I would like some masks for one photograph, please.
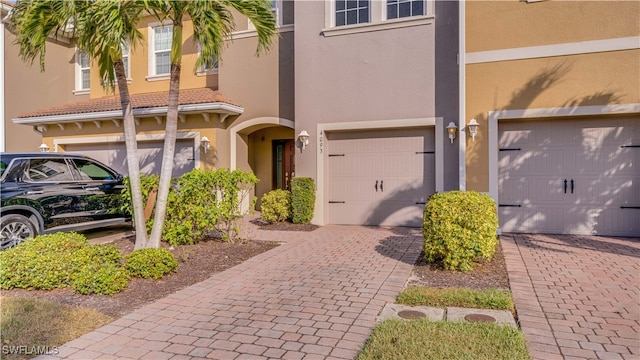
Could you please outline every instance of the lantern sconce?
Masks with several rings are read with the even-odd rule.
[[[454,140],[456,136],[457,127],[455,123],[454,122],[450,122],[447,127],[449,139],[453,145]]]
[[[40,152],[44,153],[49,152],[49,146],[44,143],[42,143],[38,148]]]
[[[467,126],[469,130],[470,136],[471,136],[473,141],[475,141],[475,137],[476,137],[478,133],[478,129],[480,124],[477,122],[475,118],[472,118]]]
[[[210,140],[205,136],[200,140],[201,144],[201,147],[205,155],[210,148]]]
[[[300,142],[301,142],[302,148],[303,149],[307,148],[306,147],[309,143],[309,138],[310,136],[306,130],[302,130],[298,135],[297,137]]]

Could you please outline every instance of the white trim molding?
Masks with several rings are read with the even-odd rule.
[[[317,124],[316,129],[316,136],[318,140],[318,145],[316,149],[316,198],[314,216],[312,220],[313,224],[326,225],[325,203],[327,202],[325,189],[326,185],[324,179],[325,169],[324,152],[325,138],[324,134],[327,132],[338,131],[359,130],[363,131],[385,129],[398,129],[414,127],[435,127],[435,191],[440,192],[444,191],[444,140],[443,136],[444,126],[444,117],[430,117],[424,118],[388,120],[346,122]]]
[[[37,126],[37,125],[56,124],[82,122],[93,122],[99,120],[123,119],[122,110],[111,110],[109,111],[57,115],[16,118],[12,119],[13,123]],[[181,115],[190,113],[209,112],[218,113],[224,115],[239,115],[244,112],[244,108],[226,103],[217,102],[215,103],[187,104],[178,106],[178,111]],[[133,114],[136,118],[166,115],[169,108],[165,107],[143,108],[133,109]]]
[[[473,64],[494,62],[540,58],[584,54],[616,51],[627,50],[640,49],[640,36],[608,39],[555,44],[536,46],[504,49],[466,53],[466,64]]]
[[[578,116],[601,116],[621,114],[640,114],[640,103],[630,103],[632,104],[604,105],[575,107],[555,108],[546,108],[515,110],[508,110],[490,111],[488,115],[488,129],[489,185],[489,194],[497,204],[499,203],[498,194],[499,194],[498,181],[499,172],[498,165],[498,134],[498,129],[499,121],[504,119],[517,120],[526,120],[550,118],[561,118],[572,119]]]

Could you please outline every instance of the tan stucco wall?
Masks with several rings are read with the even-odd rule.
[[[142,40],[136,47],[132,46],[130,50],[130,73],[129,92],[132,94],[143,93],[160,92],[169,90],[169,80],[147,80],[146,78],[149,74],[149,32],[148,28],[149,24],[158,23],[158,20],[152,17],[148,17],[141,22],[139,29],[142,35]],[[192,35],[193,29],[192,21],[184,21],[183,28],[182,61],[180,87],[182,89],[188,89],[204,87],[218,88],[218,75],[197,75],[195,65],[198,54],[197,47]],[[97,98],[113,94],[115,89],[106,89],[102,87],[97,64],[91,63],[91,98]]]
[[[220,89],[225,95],[244,108],[244,113],[238,117],[227,122],[229,127],[241,125],[243,122],[263,118],[294,120],[294,109],[293,32],[284,32],[276,41],[269,51],[256,56],[257,37],[251,37],[234,40],[225,51],[220,67]],[[243,130],[241,134],[236,135],[236,162],[235,166],[239,169],[256,171],[250,160],[250,141],[248,136],[254,131],[262,127],[258,126]],[[230,149],[222,155],[220,163],[230,167]],[[262,180],[259,186],[271,186],[271,177],[265,179],[258,177]],[[219,137],[227,136],[224,140],[231,146],[229,137],[231,132],[219,133]],[[271,159],[267,158],[268,162],[262,166],[271,166]]]
[[[23,113],[88,98],[88,95],[79,96],[73,95],[74,85],[74,50],[72,46],[47,43],[46,54],[45,72],[40,71],[38,60],[31,66],[22,61],[19,57],[19,47],[13,44],[15,37],[10,31],[5,30],[5,55],[4,59],[5,93],[4,105],[5,109],[5,146],[7,152],[28,151],[37,151],[41,141],[41,136],[35,132],[32,127],[13,123],[12,119]]]
[[[640,103],[640,50],[628,50],[579,55],[467,65],[466,95],[467,99],[467,119],[476,118],[480,124],[479,134],[474,141],[467,140],[467,188],[471,190],[488,191],[488,161],[487,126],[488,112],[496,110],[511,110],[562,107]]]
[[[499,1],[471,0],[466,2],[466,38],[467,52],[471,52],[581,41],[637,36],[640,28],[640,2],[636,1],[547,1],[528,3],[524,1]]]

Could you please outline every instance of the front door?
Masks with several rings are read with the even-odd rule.
[[[294,162],[295,148],[295,140],[291,139],[285,140],[273,140],[273,159],[274,157],[273,165],[274,167],[273,172],[274,176],[273,183],[273,188],[276,189],[290,190],[290,185],[291,179],[295,174],[295,166]]]

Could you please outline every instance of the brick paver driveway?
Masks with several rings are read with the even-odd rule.
[[[526,338],[530,354],[536,359],[640,359],[640,239],[552,235],[508,234],[501,237],[513,295],[520,324]]]
[[[109,324],[64,345],[56,356],[47,355],[40,358],[111,359],[178,359],[201,358],[226,359],[312,359],[316,358],[353,359],[364,344],[375,324],[375,318],[387,302],[393,302],[408,278],[422,246],[420,229],[391,229],[350,226],[325,226],[310,233],[292,233],[259,231],[254,238],[270,240],[288,240],[284,244],[204,281],[145,306]]]

